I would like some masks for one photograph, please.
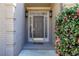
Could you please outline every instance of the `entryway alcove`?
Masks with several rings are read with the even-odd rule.
[[[52,35],[51,37],[52,32],[49,31],[53,28],[51,28],[51,23],[48,21],[51,21],[52,17],[52,9],[51,4],[46,3],[46,4],[41,3],[37,4],[29,3],[27,4],[25,4],[26,18],[26,24],[27,22],[26,26],[27,32],[26,30],[27,33],[25,34],[28,34],[26,38],[28,38],[26,40],[27,42],[24,47],[24,49],[53,49],[52,44],[52,37],[51,39]]]

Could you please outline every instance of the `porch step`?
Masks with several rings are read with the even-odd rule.
[[[55,50],[22,50],[19,55],[20,56],[56,56]]]
[[[23,49],[28,50],[28,49],[33,50],[52,50],[53,48],[53,46],[51,44],[39,43],[40,44],[36,43],[28,43],[27,45],[26,43]]]

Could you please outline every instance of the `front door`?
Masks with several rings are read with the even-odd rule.
[[[28,32],[29,30],[28,35],[29,35],[28,40],[30,42],[49,42],[49,38],[48,40],[49,36],[49,31],[48,28],[49,30],[48,26],[49,28],[48,23],[49,18],[48,14],[49,16],[48,12],[43,12],[45,13],[41,12],[35,12],[31,11],[33,12],[29,12],[28,23]]]

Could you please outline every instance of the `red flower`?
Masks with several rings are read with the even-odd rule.
[[[58,35],[56,38],[55,45],[60,45],[60,39]]]
[[[58,49],[57,48],[56,52],[59,57],[61,54],[60,50]]]
[[[75,11],[77,12],[77,16],[79,16],[79,8]]]
[[[64,19],[66,23],[67,20],[67,17],[65,15]]]
[[[67,21],[67,17],[65,15],[64,20]]]
[[[76,20],[77,16],[77,15],[75,15],[74,17]]]
[[[79,45],[79,34],[75,37],[77,38],[76,41]]]
[[[56,38],[56,43],[60,42],[60,39],[58,35]]]

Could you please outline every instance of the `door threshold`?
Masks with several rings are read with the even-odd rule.
[[[45,44],[42,42],[33,42],[33,44]]]

